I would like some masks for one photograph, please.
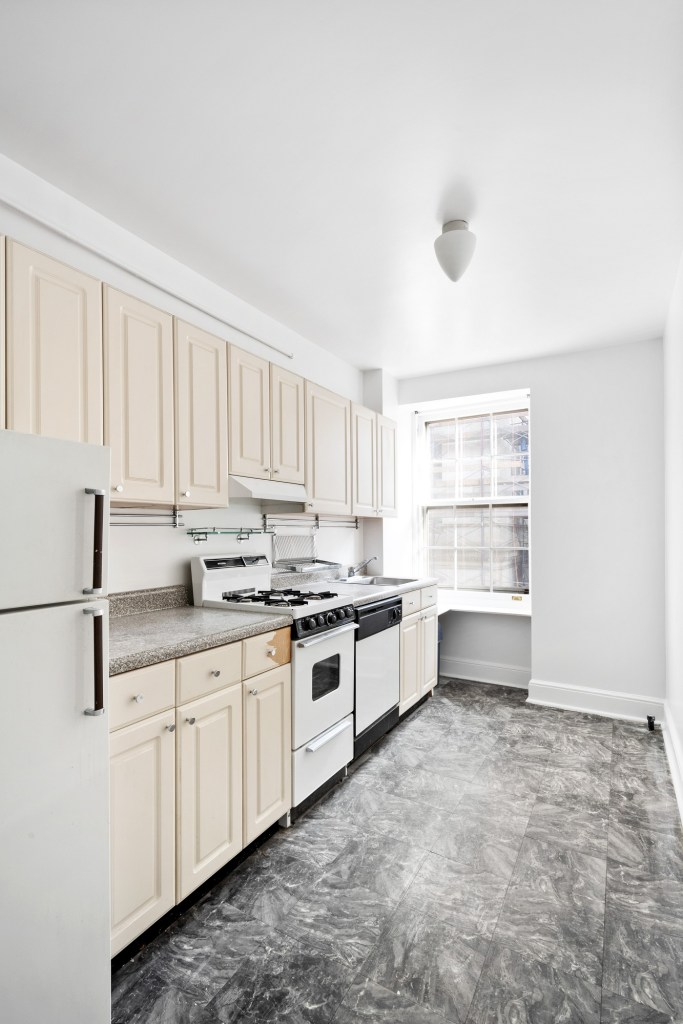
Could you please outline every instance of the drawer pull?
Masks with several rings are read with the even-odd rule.
[[[255,696],[259,694],[257,693],[260,692],[256,689],[250,689],[250,694]]]
[[[331,741],[347,729],[351,727],[352,722],[348,720],[338,723],[329,729],[306,746],[307,752],[315,752],[322,747]]]
[[[144,700],[144,694],[140,693],[138,694],[133,696],[132,700],[136,703],[139,704]]]
[[[186,718],[186,722],[190,725],[194,725],[196,721],[196,717],[189,717],[191,718]]]
[[[273,657],[275,656],[277,652],[275,647],[268,647],[267,649],[266,647],[266,652],[269,657]]]
[[[176,727],[175,723],[170,725],[166,726],[166,730],[170,732],[171,733],[175,732],[176,728]]]
[[[218,670],[211,670],[211,675],[216,678],[220,677],[222,671]]]

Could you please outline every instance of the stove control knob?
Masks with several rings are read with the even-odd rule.
[[[352,618],[354,618],[355,614],[353,606],[348,606],[346,609],[346,613],[347,617]]]
[[[336,615],[338,620],[343,620],[346,616],[346,610],[343,608],[341,608],[336,611]]]
[[[325,617],[322,613],[317,616],[317,621],[320,626],[325,625]]]
[[[316,617],[310,617],[304,620],[304,627],[307,629],[314,629],[317,624]]]
[[[337,616],[335,612],[331,611],[327,613],[327,624],[333,625],[337,620]]]

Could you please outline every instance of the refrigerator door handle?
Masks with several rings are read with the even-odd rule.
[[[93,586],[82,590],[85,595],[103,595],[103,556],[104,534],[104,501],[106,494],[104,490],[92,488],[85,488],[85,493],[95,497],[94,514],[93,570]]]
[[[93,619],[94,643],[93,647],[94,659],[94,707],[84,709],[85,716],[99,716],[104,714],[104,674],[103,651],[103,609],[94,607],[85,607],[82,614],[91,615]]]

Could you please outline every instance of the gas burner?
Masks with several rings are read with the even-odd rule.
[[[328,591],[322,591],[320,592],[309,592],[307,596],[309,600],[326,600],[338,597],[339,596],[337,593]]]

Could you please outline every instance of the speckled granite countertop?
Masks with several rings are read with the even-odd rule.
[[[188,605],[186,596],[183,603],[179,592],[185,589],[177,587],[112,595],[109,629],[109,675],[115,675],[236,641],[277,628],[291,626],[291,616],[226,610],[198,608]]]

